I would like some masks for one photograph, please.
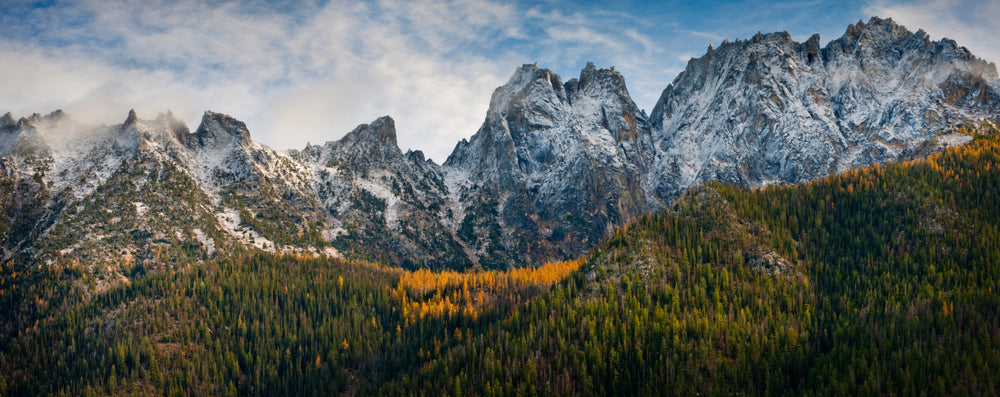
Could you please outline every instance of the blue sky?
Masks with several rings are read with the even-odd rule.
[[[948,36],[986,60],[1000,60],[1000,43],[994,31],[1000,24],[1000,2],[960,0],[775,2],[771,1],[686,2],[682,1],[532,1],[454,0],[299,1],[29,1],[7,0],[0,2],[0,108],[20,116],[62,108],[79,122],[122,123],[129,108],[135,108],[140,118],[151,118],[170,109],[194,128],[205,110],[224,112],[246,121],[255,140],[283,150],[337,139],[354,127],[387,114],[395,119],[402,149],[420,149],[440,164],[458,140],[471,136],[483,121],[492,91],[505,82],[518,65],[537,62],[561,75],[564,80],[577,76],[587,61],[621,71],[639,108],[651,109],[659,95],[693,57],[704,55],[707,46],[764,32],[787,31],[799,42],[818,32],[825,43],[842,35],[848,24],[874,16],[891,17],[913,31],[923,28],[935,40]]]

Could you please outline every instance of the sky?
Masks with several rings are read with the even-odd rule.
[[[531,62],[550,69],[566,80],[577,76],[589,60],[599,67],[615,67],[625,78],[631,96],[640,108],[650,110],[665,87],[682,71],[690,58],[702,56],[709,45],[718,46],[723,40],[748,39],[758,32],[788,31],[797,42],[819,33],[823,44],[841,36],[849,24],[875,16],[890,17],[912,31],[923,29],[934,39],[951,38],[988,61],[1000,61],[1000,40],[994,31],[1000,24],[1000,0],[697,1],[423,0],[326,1],[112,0],[37,1],[0,0],[0,113],[11,111],[16,118],[63,108],[75,121],[90,124],[120,124],[133,108],[141,119],[151,119],[169,110],[195,129],[205,110],[225,113],[246,122],[254,140],[278,149],[296,149],[338,139],[357,126],[387,114],[395,119],[401,150],[420,150],[441,164],[460,139],[471,137],[483,122],[493,90],[507,81],[518,66]]]

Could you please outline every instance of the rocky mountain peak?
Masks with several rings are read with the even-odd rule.
[[[225,114],[206,111],[198,128],[193,134],[189,135],[187,144],[190,148],[196,146],[203,147],[214,147],[230,145],[243,145],[251,143],[250,135],[245,123]]]
[[[862,21],[849,26],[843,36],[829,43],[824,50],[824,58],[829,62],[844,58],[873,59],[873,58],[899,60],[906,55],[912,55],[911,51],[916,51],[930,62],[948,62],[955,60],[973,62],[975,68],[980,69],[977,73],[988,73],[988,63],[975,58],[967,48],[959,46],[954,40],[944,38],[939,41],[932,41],[927,33],[922,30],[911,32],[905,27],[896,23],[892,20],[873,17],[866,24]]]
[[[346,135],[341,139],[356,145],[365,145],[388,146],[398,149],[396,132],[394,120],[388,116],[382,116],[370,123],[360,125]]]
[[[567,123],[571,114],[562,82],[558,74],[534,64],[524,64],[516,70],[506,84],[494,90],[484,123],[471,139],[460,141],[445,163],[471,172],[489,175],[503,186],[512,187],[518,177],[514,175],[523,172],[533,172],[535,163],[548,161],[550,150],[537,150],[539,145],[551,147],[553,138],[547,131]]]
[[[565,101],[564,88],[559,75],[548,69],[542,68],[535,64],[524,64],[516,70],[508,82],[494,91],[488,112],[494,112],[505,116],[510,113],[517,112],[517,108],[524,108],[525,102],[537,99],[553,101],[557,103]]]
[[[333,156],[339,160],[357,164],[386,164],[403,160],[403,155],[398,146],[394,120],[388,116],[383,116],[368,124],[362,124],[358,126],[339,140],[334,142],[327,143]]]
[[[58,109],[43,117],[43,120],[49,123],[55,124],[60,122],[69,120],[69,116],[61,109]]]
[[[427,161],[423,152],[419,150],[409,150],[405,153],[405,157],[414,163],[423,163]]]
[[[913,33],[889,19],[875,18],[849,26],[844,36],[821,48],[816,34],[803,43],[795,43],[787,32],[758,34],[749,40],[725,41],[720,47],[690,61],[685,70],[663,92],[650,117],[659,157],[655,175],[648,179],[659,196],[669,200],[696,183],[717,179],[746,186],[799,182],[860,165],[904,159],[916,152],[938,131],[957,121],[989,117],[1000,103],[994,66],[978,59],[948,39],[932,42],[923,31]]]
[[[532,64],[524,64],[520,67],[516,69],[514,73],[508,81],[503,87],[507,87],[509,90],[514,91],[522,89],[530,83],[537,80],[543,80],[550,86],[555,86],[559,85],[558,75],[546,68],[542,68],[536,63]],[[554,77],[557,79],[554,83],[552,79]]]
[[[803,45],[803,51],[806,55],[806,61],[811,65],[817,62],[822,60],[822,50],[820,46],[820,34],[813,34]]]
[[[28,117],[23,117],[16,123],[23,128],[28,126],[39,127],[51,127],[61,122],[69,120],[69,118],[63,110],[58,109],[44,116],[37,112]]]
[[[39,113],[36,112],[26,118],[22,117],[23,118],[21,119],[26,121],[26,123],[35,125],[41,121],[43,116]]]
[[[8,153],[11,149],[16,140],[20,130],[18,123],[9,112],[0,118],[0,155]]]
[[[624,78],[612,66],[610,69],[600,68],[597,68],[593,62],[588,62],[580,74],[579,81],[580,88],[586,87],[592,84],[597,84],[606,82],[615,87],[619,86],[624,82]]]
[[[466,213],[463,225],[481,225],[464,232],[465,242],[474,246],[473,250],[487,252],[485,261],[512,265],[524,249],[510,249],[514,246],[528,247],[535,252],[577,252],[583,247],[604,237],[610,225],[646,212],[649,207],[639,187],[639,175],[651,150],[649,131],[645,115],[639,111],[629,96],[624,79],[616,70],[599,68],[589,62],[578,77],[561,84],[559,75],[533,64],[521,65],[506,84],[496,89],[484,123],[470,140],[459,143],[444,165],[465,170],[474,183],[460,194],[476,207],[475,213]],[[483,242],[490,229],[499,234],[512,236],[502,249]]]
[[[123,125],[124,126],[128,126],[136,124],[138,120],[136,113],[134,109],[130,109],[130,110],[126,119]]]
[[[775,32],[765,33],[759,32],[749,40],[749,44],[763,44],[782,45],[794,43],[794,42],[789,32],[785,31]]]
[[[586,67],[582,70],[579,79],[572,79],[565,84],[568,102],[574,107],[577,114],[584,115],[593,120],[598,122],[599,127],[609,131],[617,142],[628,139],[634,142],[639,138],[640,130],[645,130],[646,117],[645,113],[641,112],[629,96],[624,77],[612,67],[608,69],[595,67],[593,63],[588,62]]]
[[[906,28],[898,24],[890,18],[871,17],[867,24],[862,20],[848,26],[843,38],[858,42],[862,42],[866,38],[889,38],[893,39],[912,34]]]
[[[624,77],[612,67],[609,69],[598,69],[592,62],[588,62],[585,68],[582,70],[578,79],[571,79],[566,84],[566,88],[569,95],[570,102],[573,102],[578,96],[583,95],[593,97],[616,93],[624,90],[625,95],[627,95]]]
[[[930,43],[926,33],[920,32],[915,35],[902,26],[889,19],[881,19],[877,17],[872,17],[867,24],[860,20],[856,23],[848,26],[843,36],[831,42],[829,47],[843,52],[870,55],[872,51],[881,52],[879,49],[900,44],[899,42],[909,38],[914,40],[916,44],[925,45]]]
[[[179,141],[183,142],[184,138],[190,134],[190,130],[184,121],[177,119],[172,112],[168,110],[165,114],[163,112],[157,116],[156,122],[160,124],[166,125],[168,132],[172,134]]]
[[[485,172],[498,176],[501,181],[512,182],[511,173],[530,174],[550,169],[561,158],[575,156],[586,147],[605,147],[627,139],[635,142],[643,132],[648,132],[646,117],[631,100],[622,75],[614,69],[598,68],[589,61],[578,77],[562,84],[559,75],[536,64],[525,64],[518,68],[507,83],[495,90],[484,124],[471,140],[460,142],[445,164],[478,173]],[[609,153],[618,150],[607,147]]]

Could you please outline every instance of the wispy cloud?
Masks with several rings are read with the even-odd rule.
[[[357,125],[387,114],[397,119],[400,147],[424,150],[430,157],[442,162],[458,140],[474,133],[483,120],[491,93],[521,63],[535,62],[573,78],[587,60],[604,67],[614,66],[626,76],[633,99],[642,107],[651,107],[664,87],[683,69],[690,55],[700,56],[709,44],[751,35],[757,31],[790,30],[797,38],[819,31],[828,39],[841,33],[848,23],[875,14],[894,17],[912,29],[923,27],[932,34],[952,37],[981,56],[996,60],[997,44],[988,28],[996,26],[997,4],[941,0],[910,3],[817,0],[805,6],[771,6],[753,1],[710,6],[679,2],[626,2],[614,7],[563,1],[527,2],[488,0],[445,0],[305,1],[91,0],[43,2],[10,0],[0,3],[0,110],[23,114],[63,108],[78,120],[93,123],[120,123],[130,107],[147,119],[169,109],[193,125],[207,109],[229,113],[248,122],[255,139],[278,148],[300,148],[308,141],[315,143],[336,139]]]
[[[680,30],[686,33],[693,37],[701,38],[706,39],[712,42],[720,42],[727,38],[717,33],[713,32],[706,32],[691,30]]]
[[[77,118],[89,122],[120,122],[128,108],[136,108],[141,116],[150,117],[169,108],[191,123],[197,123],[203,109],[225,111],[248,121],[257,140],[279,147],[300,147],[308,141],[334,140],[360,123],[388,113],[399,120],[401,146],[426,150],[441,161],[457,140],[475,131],[488,104],[489,93],[513,67],[488,62],[484,55],[463,50],[506,36],[518,36],[510,6],[485,2],[437,1],[408,2],[387,0],[377,3],[331,2],[304,15],[292,15],[239,2],[206,3],[197,1],[134,2],[84,2],[43,10],[28,10],[30,26],[41,34],[20,36],[11,31],[0,31],[0,51],[19,56],[0,59],[0,73],[19,77],[0,88],[0,106],[20,113],[64,108]]]

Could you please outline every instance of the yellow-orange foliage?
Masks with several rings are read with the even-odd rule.
[[[518,268],[505,271],[469,271],[465,272],[420,270],[403,272],[393,293],[394,297],[402,307],[404,317],[412,321],[431,317],[454,316],[461,315],[475,319],[482,307],[501,298],[517,303],[521,300],[520,294],[514,294],[510,291],[538,286],[547,287],[562,280],[581,266],[584,262],[583,258],[575,260],[559,262],[550,262],[538,268]]]
[[[526,292],[534,290],[538,287],[548,287],[564,279],[579,268],[586,260],[582,258],[568,261],[550,262],[538,268],[517,268],[504,271],[473,271],[459,272],[451,270],[435,271],[424,269],[409,271],[368,261],[345,258],[339,261],[350,267],[366,269],[399,275],[397,286],[391,290],[391,295],[408,324],[419,319],[462,316],[475,320],[483,307],[499,302],[519,304],[526,300]],[[346,281],[343,276],[338,276],[336,280],[338,290],[344,288]],[[287,255],[288,258],[299,259],[298,255]]]

